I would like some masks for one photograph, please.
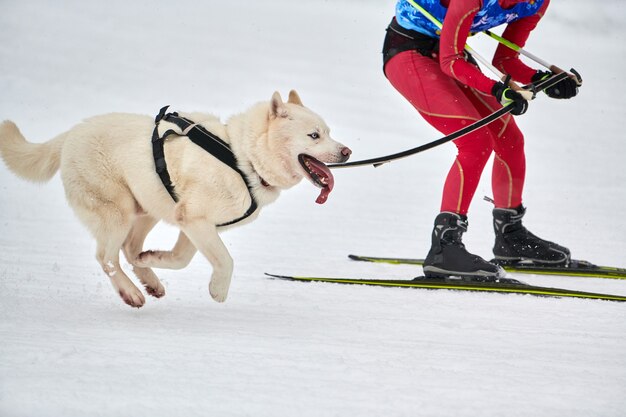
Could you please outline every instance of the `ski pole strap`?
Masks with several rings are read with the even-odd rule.
[[[510,104],[499,109],[487,116],[459,130],[434,141],[425,144],[420,146],[396,153],[379,157],[364,160],[333,164],[328,164],[328,167],[333,169],[338,168],[347,168],[372,165],[375,167],[425,151],[445,143],[459,138],[483,127],[498,119],[513,110]],[[559,73],[551,77],[536,84],[532,84],[524,87],[536,93],[552,86],[569,76],[567,73]]]

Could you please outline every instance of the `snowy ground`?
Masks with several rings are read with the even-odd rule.
[[[223,235],[237,265],[228,302],[217,305],[206,291],[211,267],[199,255],[185,271],[159,271],[168,295],[136,311],[122,304],[94,259],[94,243],[67,206],[59,178],[40,186],[19,181],[0,163],[0,416],[8,416],[461,416],[624,416],[626,405],[626,307],[619,303],[419,290],[361,288],[280,282],[264,279],[263,272],[407,278],[421,273],[418,268],[350,263],[347,253],[425,256],[432,222],[438,208],[441,185],[454,155],[454,146],[447,145],[387,166],[336,171],[336,187],[324,207],[313,203],[318,191],[306,182],[287,192],[253,224]],[[355,160],[405,149],[439,137],[383,79],[379,50],[395,2],[341,0],[205,2],[3,0],[0,18],[0,119],[14,119],[32,141],[45,141],[87,116],[113,111],[154,114],[166,103],[177,109],[210,111],[225,117],[269,96],[297,88],[306,104],[325,117],[336,137],[353,148]],[[527,224],[537,233],[568,245],[575,256],[606,264],[626,266],[624,137],[626,42],[626,6],[623,0],[555,2],[526,47],[565,68],[573,66],[586,78],[580,97],[563,103],[540,97],[518,121],[526,134],[528,159]],[[489,175],[485,175],[470,213],[470,230],[464,239],[471,250],[488,257],[492,243],[489,205],[479,199],[489,192]],[[626,295],[626,281],[527,276],[529,283]],[[169,247],[177,231],[163,225],[150,238],[150,247]],[[471,45],[488,56],[493,41],[476,38]]]

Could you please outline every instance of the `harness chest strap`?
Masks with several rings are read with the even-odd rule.
[[[166,113],[169,106],[164,106],[155,119],[155,126],[153,131],[152,140],[153,155],[155,163],[155,169],[167,191],[175,202],[179,201],[170,178],[165,159],[164,148],[164,142],[169,135],[187,136],[191,141],[232,169],[239,173],[247,187],[251,200],[250,208],[240,217],[225,223],[219,224],[218,227],[228,226],[244,220],[255,212],[258,207],[258,205],[253,195],[250,184],[246,176],[237,166],[237,160],[229,145],[217,136],[210,132],[202,126],[188,119],[179,116],[176,112],[170,113]],[[170,128],[160,136],[158,130],[161,119],[174,124],[180,128],[182,132],[178,132]]]

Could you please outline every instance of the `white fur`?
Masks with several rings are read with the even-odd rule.
[[[178,269],[185,267],[198,249],[214,267],[209,287],[212,298],[221,303],[226,299],[233,269],[233,260],[218,234],[218,225],[241,217],[250,206],[250,195],[240,175],[190,141],[187,137],[170,135],[165,144],[165,153],[168,170],[180,201],[175,203],[164,187],[154,168],[151,140],[154,123],[153,116],[114,113],[91,118],[44,144],[28,143],[12,121],[0,123],[0,154],[9,168],[21,177],[34,181],[47,181],[60,168],[67,199],[79,218],[90,230],[97,242],[96,258],[123,300],[131,306],[141,307],[146,299],[120,267],[119,252],[123,251],[126,258],[133,266],[133,271],[151,296],[160,297],[166,292],[151,267]],[[243,113],[233,116],[223,125],[216,116],[198,113],[180,114],[200,124],[229,143],[250,183],[259,208],[276,200],[281,190],[292,187],[307,175],[297,160],[298,154],[305,153],[327,163],[345,161],[350,152],[346,147],[330,138],[328,128],[321,118],[303,105],[296,92],[292,91],[286,103],[276,91],[269,102],[259,103]],[[147,234],[160,219],[175,225],[182,230],[172,251],[143,251],[143,243]],[[161,122],[158,130],[179,129],[169,122]],[[248,223],[258,216],[259,209],[252,216],[234,226]],[[307,135],[317,131],[321,137],[314,141]],[[270,185],[264,187],[262,179]]]

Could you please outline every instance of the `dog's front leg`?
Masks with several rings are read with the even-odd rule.
[[[209,286],[209,291],[213,299],[219,302],[224,302],[227,297],[233,270],[233,260],[218,234],[216,226],[203,222],[193,222],[183,226],[183,231],[200,252],[204,255],[214,268]]]

